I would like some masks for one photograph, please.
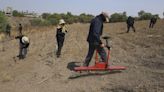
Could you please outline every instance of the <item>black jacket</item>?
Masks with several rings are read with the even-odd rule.
[[[129,18],[128,16],[127,23],[129,25],[133,25],[134,23],[134,18],[130,16]]]
[[[157,20],[158,19],[154,17],[152,18],[151,18],[150,22],[155,24]]]
[[[65,33],[63,31],[62,33],[62,28],[57,28],[57,29],[56,37],[59,38],[64,38],[65,37]],[[67,32],[67,31],[66,30],[66,32]]]
[[[29,43],[26,43],[26,44],[22,42],[22,37],[23,39],[24,35],[19,36],[15,37],[15,39],[19,39],[20,43],[23,49],[24,48],[28,48],[29,47]]]
[[[93,44],[98,45],[102,43],[100,39],[101,34],[102,36],[103,30],[103,23],[105,20],[105,18],[102,14],[95,17],[95,18],[91,20],[91,22],[88,36],[87,40],[88,42]]]

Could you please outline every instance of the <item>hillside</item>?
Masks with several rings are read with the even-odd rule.
[[[28,55],[25,60],[19,60],[15,58],[18,53],[19,45],[17,40],[12,39],[8,39],[0,42],[0,92],[163,92],[164,88],[164,25],[164,20],[159,20],[156,25],[155,28],[151,29],[148,28],[148,21],[140,21],[135,24],[136,29],[137,33],[133,33],[131,30],[127,35],[126,30],[126,23],[115,23],[105,24],[104,29],[104,35],[110,35],[112,43],[111,56],[110,62],[114,65],[122,65],[128,67],[128,69],[124,71],[116,73],[107,73],[102,72],[99,74],[91,74],[83,75],[73,79],[69,79],[73,72],[68,69],[69,64],[75,62],[79,62],[76,64],[82,64],[87,53],[88,48],[88,44],[86,40],[89,28],[89,24],[73,24],[68,26],[69,30],[68,35],[67,33],[65,43],[64,45],[61,58],[56,58],[55,53],[56,40],[55,37],[56,32],[54,27],[45,28],[40,28],[30,29],[25,31],[26,35],[30,37],[31,42]],[[94,62],[94,59],[91,60]]]

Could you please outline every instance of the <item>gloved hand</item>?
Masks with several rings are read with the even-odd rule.
[[[64,26],[62,29],[63,34],[64,33],[67,33],[68,32],[66,27]]]
[[[105,44],[101,43],[103,44],[100,44],[100,47],[105,47]]]

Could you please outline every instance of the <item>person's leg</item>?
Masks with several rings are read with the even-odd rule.
[[[20,35],[22,35],[22,29],[20,32]]]
[[[107,62],[107,55],[104,48],[99,46],[98,45],[97,49],[100,56],[101,56],[102,62]]]
[[[151,28],[155,27],[154,26],[154,22],[151,23]]]
[[[149,28],[151,28],[151,24],[152,24],[150,21]]]
[[[10,37],[10,33],[7,29],[6,34],[6,36]]]
[[[58,45],[57,56],[58,58],[61,54],[61,50],[63,46],[64,40],[62,39],[58,39]]]
[[[20,42],[19,52],[19,56],[18,54],[19,59],[22,59],[23,57],[23,51],[22,44]]]
[[[22,31],[19,30],[19,35],[22,35]]]
[[[127,33],[129,33],[130,27],[131,26],[127,25]]]
[[[56,37],[57,41],[57,48],[56,55],[60,54],[59,53],[59,48],[60,44],[59,37]]]
[[[156,23],[152,23],[152,28],[154,28],[154,24]]]
[[[135,28],[133,24],[132,27],[134,32],[135,32]]]
[[[11,35],[11,32],[9,30],[8,34],[10,38]]]
[[[58,43],[58,49],[56,54],[58,58],[61,54],[61,50],[62,46],[60,40]]]
[[[89,66],[89,64],[93,56],[95,50],[95,46],[93,44],[89,44],[89,48],[88,53],[85,59],[84,65],[82,66]]]
[[[22,51],[23,58],[25,58],[27,54],[27,48],[23,48]]]

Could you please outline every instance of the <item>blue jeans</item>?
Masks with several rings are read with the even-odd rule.
[[[99,46],[101,45],[96,45],[92,43],[89,43],[89,48],[88,53],[85,59],[84,66],[89,66],[89,64],[93,56],[95,50],[97,50],[100,56],[101,56],[102,62],[107,62],[107,55],[104,48],[102,47]]]

